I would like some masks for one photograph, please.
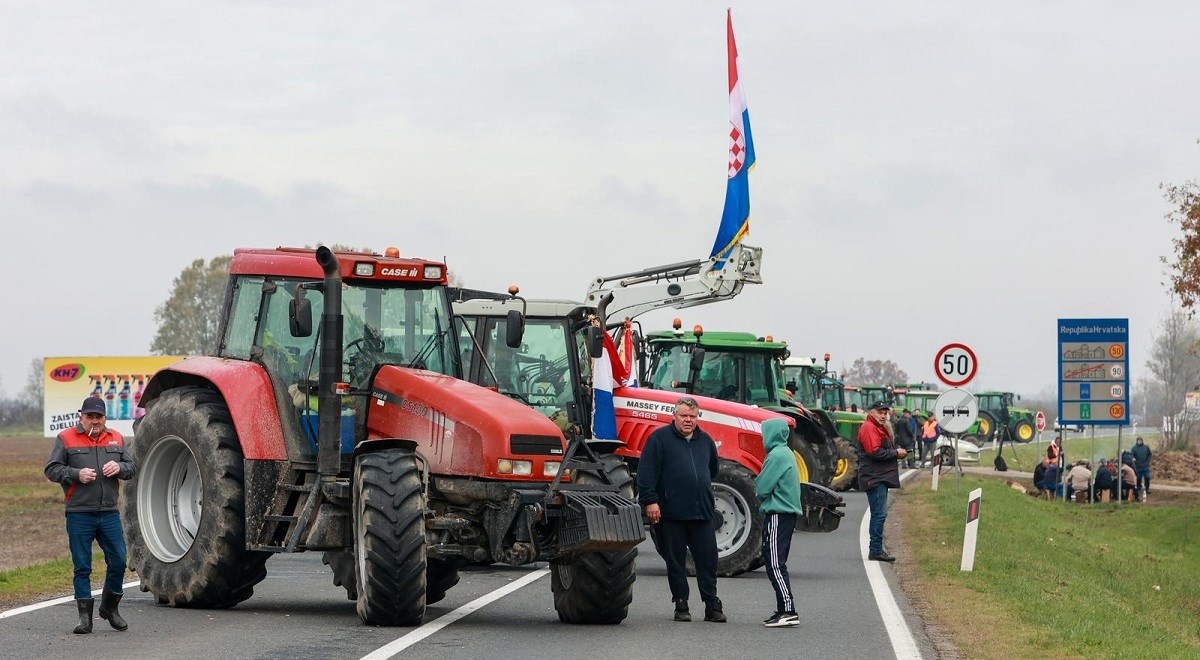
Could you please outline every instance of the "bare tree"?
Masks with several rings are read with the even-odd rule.
[[[908,381],[908,375],[891,360],[868,360],[859,356],[849,368],[845,369],[842,375],[843,381],[849,384],[870,386],[877,385],[887,385],[899,383],[904,383]]]
[[[1187,312],[1175,310],[1168,313],[1161,322],[1160,331],[1153,339],[1147,367],[1162,387],[1162,408],[1166,414],[1176,414],[1183,409],[1186,394],[1195,389],[1200,389],[1200,356],[1197,351],[1200,346],[1200,329]],[[1178,433],[1168,449],[1182,448],[1190,443],[1191,432]]]

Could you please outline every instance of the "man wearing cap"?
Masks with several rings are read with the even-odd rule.
[[[887,403],[880,401],[873,405],[859,431],[858,488],[867,494],[870,511],[868,559],[885,562],[894,562],[896,558],[885,551],[883,543],[884,524],[887,516],[887,489],[900,487],[897,459],[907,458],[907,450],[897,447],[888,420],[890,409]]]
[[[104,400],[91,395],[81,404],[79,424],[58,434],[44,470],[48,479],[63,485],[67,529],[74,570],[74,591],[80,621],[73,631],[76,635],[91,633],[94,602],[91,591],[92,549],[93,541],[97,542],[103,551],[107,568],[99,613],[115,630],[124,631],[128,627],[117,608],[123,594],[122,584],[126,566],[126,547],[118,510],[119,480],[129,480],[134,474],[134,463],[125,446],[121,434],[105,426],[106,412]]]

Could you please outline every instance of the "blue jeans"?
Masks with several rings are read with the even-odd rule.
[[[887,515],[887,507],[888,487],[885,483],[880,483],[866,491],[870,511],[869,534],[869,554],[878,555],[884,552],[883,542],[884,526]]]
[[[1143,468],[1135,469],[1135,473],[1137,480],[1137,485],[1139,492],[1148,492],[1150,487],[1150,469],[1148,468]]]
[[[74,570],[74,593],[76,599],[91,599],[92,545],[95,540],[103,551],[107,568],[104,588],[115,594],[123,594],[122,586],[126,565],[126,548],[121,521],[117,511],[96,513],[82,512],[66,512],[66,525]]]

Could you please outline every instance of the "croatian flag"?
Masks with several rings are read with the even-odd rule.
[[[625,385],[627,373],[617,357],[616,347],[611,337],[605,332],[602,356],[593,360],[593,403],[592,438],[600,440],[616,440],[617,436],[613,391],[616,387]]]
[[[748,233],[750,209],[748,173],[755,163],[755,155],[747,106],[737,67],[737,51],[732,24],[731,11],[727,9],[727,36],[729,103],[730,113],[729,148],[726,197],[721,221],[710,257],[726,258],[733,247]]]

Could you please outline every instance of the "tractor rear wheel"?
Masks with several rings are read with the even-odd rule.
[[[265,562],[271,553],[248,551],[246,546],[244,466],[240,443],[226,404],[217,392],[199,387],[182,387],[164,392],[140,422],[132,446],[138,469],[127,485],[123,506],[130,567],[139,575],[143,591],[152,592],[159,603],[182,607],[229,608],[252,596],[254,585],[266,578]]]
[[[838,438],[835,443],[838,453],[837,467],[829,486],[833,490],[841,492],[853,488],[857,480],[858,454],[853,444],[844,438]]]
[[[788,441],[796,460],[800,481],[814,483],[825,486],[830,482],[831,475],[827,475],[822,468],[816,449],[796,433],[792,431],[789,435]]]
[[[353,476],[353,534],[357,589],[357,610],[361,620],[368,625],[408,626],[420,625],[425,611],[427,583],[424,519],[424,493],[415,455],[407,449],[393,448],[361,455],[356,458]]]
[[[348,600],[357,601],[357,582],[354,571],[354,553],[349,550],[338,550],[334,551],[325,551],[322,556],[322,562],[332,568],[334,585],[343,587],[347,593]]]
[[[555,608],[562,622],[581,624],[618,624],[626,618],[633,598],[632,590],[636,575],[635,563],[637,552],[636,546],[623,550],[583,553],[571,561],[551,560],[551,585]],[[618,456],[607,454],[598,459],[607,481],[593,471],[582,471],[575,475],[575,482],[581,484],[600,485],[610,483],[617,485],[621,495],[636,500],[634,481],[625,462]]]
[[[977,426],[980,437],[984,443],[992,441],[992,435],[999,429],[995,418],[991,413],[984,411],[979,411]]]

